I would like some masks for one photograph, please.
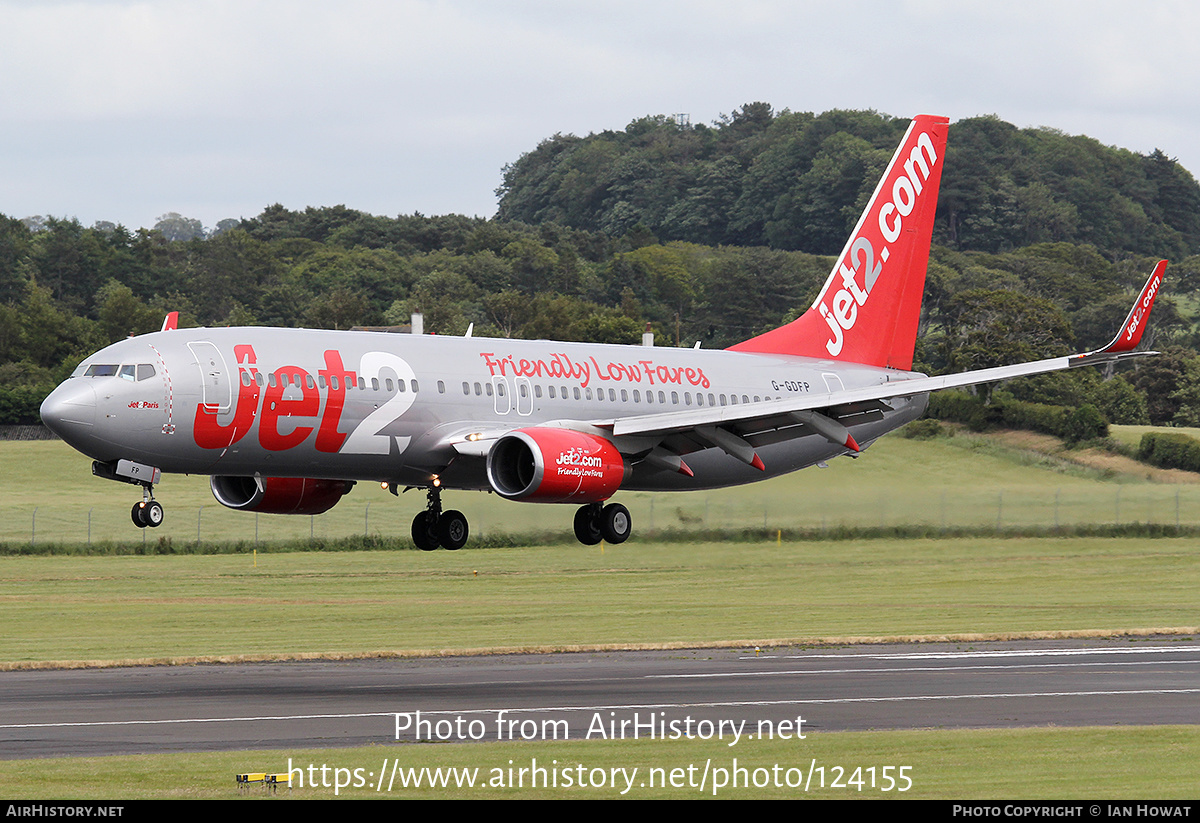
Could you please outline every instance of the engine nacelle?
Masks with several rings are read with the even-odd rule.
[[[351,481],[304,478],[261,478],[261,488],[254,477],[225,476],[213,476],[210,480],[210,486],[216,500],[224,506],[239,510],[278,514],[321,514],[333,507],[354,485]]]
[[[632,471],[612,442],[602,437],[567,429],[532,427],[514,431],[502,436],[488,452],[487,475],[492,488],[500,495],[510,499],[543,502],[583,503],[601,502],[612,496]]]

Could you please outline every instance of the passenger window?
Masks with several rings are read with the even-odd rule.
[[[380,385],[378,378],[372,378],[371,383],[373,391],[379,391]]]
[[[405,381],[401,379],[397,381],[397,386],[398,392],[403,393],[406,391],[406,386]]]
[[[476,396],[481,396],[482,392],[481,384],[478,382],[474,382],[474,392]],[[489,390],[488,394],[490,395],[491,393]]]
[[[535,397],[540,399],[542,396],[542,389],[540,385],[534,385],[534,393]]]
[[[437,385],[439,394],[445,394],[445,385],[444,381],[438,380]]]
[[[252,379],[250,373],[246,371],[241,371],[241,382],[244,387],[250,387]]]
[[[315,389],[315,383],[313,377],[310,375],[306,375],[305,381],[308,389]]]
[[[556,387],[552,385],[548,385],[548,394],[550,399],[556,399]]]
[[[581,391],[579,387],[575,387],[573,391],[574,399],[579,401],[581,398]]]
[[[491,383],[486,383],[488,384],[484,384],[484,388],[486,396],[491,397],[493,396],[493,389]]]
[[[416,379],[412,379],[410,382],[411,384],[411,388],[414,393],[418,393],[418,383]]]

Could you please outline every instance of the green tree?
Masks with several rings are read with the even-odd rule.
[[[206,233],[201,221],[183,216],[176,212],[170,212],[159,217],[153,228],[161,233],[165,239],[171,242],[186,241],[194,239],[204,239]]]

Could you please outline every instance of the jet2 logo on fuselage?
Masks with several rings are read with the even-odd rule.
[[[259,445],[270,451],[289,450],[305,442],[316,431],[314,446],[318,452],[335,453],[388,454],[394,439],[402,452],[410,439],[379,434],[383,428],[408,410],[415,400],[415,393],[397,393],[363,420],[349,434],[339,431],[348,391],[354,388],[360,376],[365,379],[378,378],[385,367],[394,371],[398,380],[410,381],[416,377],[407,362],[392,353],[368,352],[361,357],[359,373],[345,369],[340,351],[324,351],[325,368],[317,371],[317,381],[304,369],[297,366],[282,366],[273,372],[274,379],[264,380],[257,366],[257,357],[252,345],[238,345],[233,348],[238,368],[238,390],[234,407],[226,423],[219,422],[216,407],[198,403],[192,432],[196,444],[205,449],[224,449],[242,440],[257,421]],[[320,417],[319,426],[294,425],[287,431],[280,421]]]

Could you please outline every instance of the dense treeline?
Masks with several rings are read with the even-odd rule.
[[[156,330],[167,310],[179,310],[182,325],[253,324],[333,328],[404,323],[418,309],[432,333],[483,335],[634,343],[649,322],[663,345],[726,346],[795,317],[812,300],[906,124],[871,113],[774,114],[767,105],[751,104],[716,126],[683,128],[665,118],[645,118],[620,133],[550,139],[508,169],[498,218],[375,216],[342,206],[291,211],[277,204],[248,220],[224,220],[212,231],[173,213],[148,230],[62,219],[0,217],[0,423],[33,418],[37,398],[92,351],[129,334]],[[1161,153],[1147,158],[1044,130],[1026,131],[986,118],[954,124],[943,182],[938,237],[929,266],[917,367],[934,372],[978,368],[1102,345],[1114,331],[1157,255],[1173,254],[1166,287],[1180,298],[1160,300],[1150,332],[1169,353],[1107,382],[1099,372],[1016,381],[1005,388],[1019,401],[1096,406],[1111,422],[1200,422],[1200,374],[1192,293],[1200,283],[1200,209],[1195,180]],[[1114,226],[1138,214],[1123,235]]]
[[[608,131],[586,137],[555,135],[505,169],[498,218],[529,223],[553,222],[584,229],[620,235],[639,225],[660,238],[710,245],[729,244],[837,254],[909,122],[871,112],[777,113],[767,103],[751,103],[712,127],[684,125],[669,117],[642,117],[620,132]],[[950,127],[934,241],[959,250],[1000,251],[1034,243],[1062,241],[1092,245],[1109,254],[1130,252],[1178,259],[1200,251],[1200,187],[1186,170],[1159,150],[1145,156],[1048,129],[1019,129],[992,116],[960,120]]]

